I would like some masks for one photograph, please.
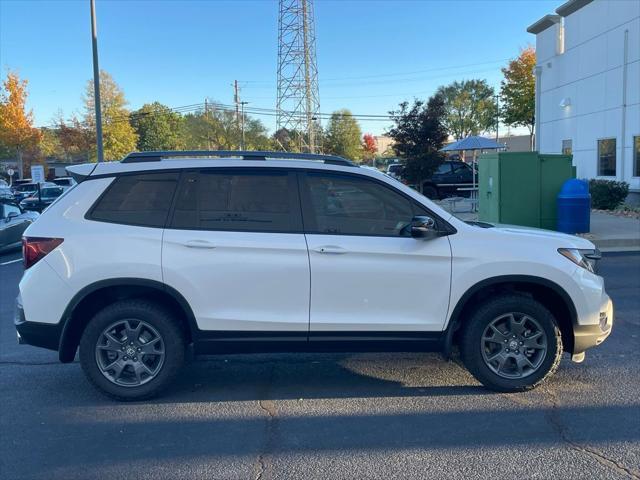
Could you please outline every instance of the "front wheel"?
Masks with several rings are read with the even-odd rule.
[[[180,326],[170,312],[153,302],[137,299],[116,302],[104,308],[90,321],[82,335],[80,343],[80,359],[81,365],[90,382],[108,396],[121,400],[140,400],[155,396],[173,380],[184,363],[185,353],[185,344],[184,335]]]
[[[468,321],[463,331],[460,347],[463,362],[467,368],[483,385],[492,390],[503,392],[525,391],[534,388],[552,375],[559,365],[563,350],[561,334],[554,317],[543,305],[531,298],[524,295],[500,295],[485,302]]]

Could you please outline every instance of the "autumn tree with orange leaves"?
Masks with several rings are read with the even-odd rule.
[[[368,160],[372,160],[377,152],[377,145],[374,136],[370,133],[366,133],[363,137],[363,146],[364,158]]]
[[[501,98],[502,104],[501,115],[505,125],[527,127],[530,134],[531,149],[533,149],[533,140],[535,121],[535,83],[534,68],[536,64],[536,54],[533,46],[522,50],[519,57],[509,62],[508,67],[501,69],[505,79],[501,82]]]
[[[0,142],[14,151],[17,157],[20,178],[24,177],[24,169],[23,154],[26,149],[33,148],[39,143],[41,135],[40,131],[33,127],[33,111],[26,111],[27,87],[27,81],[20,79],[16,73],[8,72],[6,80],[2,84],[2,90],[0,94]]]

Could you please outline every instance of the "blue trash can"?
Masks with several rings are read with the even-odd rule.
[[[576,179],[570,179],[563,184],[557,198],[557,230],[564,233],[574,234],[575,233],[588,233],[590,229],[591,196],[589,192],[589,187],[587,181]]]

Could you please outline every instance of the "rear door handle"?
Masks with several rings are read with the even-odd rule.
[[[338,246],[329,245],[325,246],[321,246],[314,249],[314,251],[318,253],[329,254],[343,254],[348,252],[347,250]]]
[[[216,247],[214,244],[206,240],[191,240],[184,242],[183,245],[189,248],[191,248],[212,249]]]

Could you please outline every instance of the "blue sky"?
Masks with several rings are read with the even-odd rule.
[[[489,1],[315,0],[318,61],[321,111],[328,112],[345,107],[358,114],[385,114],[404,99],[427,98],[439,85],[466,78],[484,78],[496,87],[501,80],[500,67],[534,39],[525,28],[563,2],[554,0]],[[124,91],[132,109],[155,100],[172,107],[202,103],[206,97],[228,104],[232,102],[232,83],[236,78],[240,82],[242,99],[254,107],[274,108],[276,95],[277,31],[278,2],[274,0],[236,1],[96,0],[101,68],[110,72]],[[46,1],[24,0],[0,0],[0,63],[3,78],[8,68],[29,79],[30,103],[38,126],[48,125],[59,109],[66,117],[82,110],[82,92],[92,75],[89,0]],[[360,122],[364,132],[382,133],[387,124],[377,121]],[[274,117],[262,117],[266,126],[273,130]]]

